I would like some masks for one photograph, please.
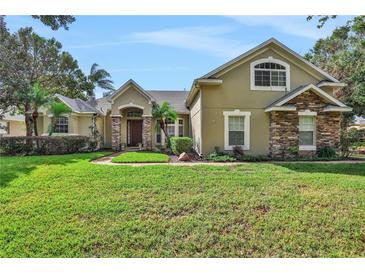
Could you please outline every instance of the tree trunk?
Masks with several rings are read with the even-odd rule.
[[[33,121],[34,135],[37,136],[38,136],[37,120],[38,116],[38,112],[36,111],[34,111],[32,115]]]
[[[167,140],[167,144],[170,144],[170,139],[166,129],[165,123],[161,118],[160,123],[160,127],[164,133],[165,136]]]
[[[32,117],[30,113],[31,109],[28,103],[25,106],[25,116],[26,132],[26,136],[32,136],[32,131],[33,133],[32,126]]]

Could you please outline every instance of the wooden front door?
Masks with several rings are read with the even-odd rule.
[[[128,120],[127,122],[128,126],[127,127],[128,143],[129,146],[136,146],[140,143],[142,143],[142,120]]]

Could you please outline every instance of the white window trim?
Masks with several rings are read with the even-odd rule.
[[[317,148],[316,145],[299,145],[299,150],[302,151],[316,151]],[[298,115],[301,116],[317,116],[317,112],[313,112],[309,110],[304,110],[306,111],[302,111],[298,112]],[[314,121],[313,138],[313,143],[316,144],[316,118]],[[299,129],[299,124],[298,126],[298,131]]]
[[[270,57],[261,59],[255,61],[250,64],[250,84],[251,90],[272,91],[289,91],[290,89],[290,65],[287,63],[278,59],[274,59],[273,57]],[[265,86],[256,86],[255,83],[255,67],[256,65],[262,63],[266,63],[264,62],[276,63],[285,67],[286,75],[286,85],[285,87]]]
[[[234,146],[230,146],[229,143],[229,117],[232,116],[244,116],[244,135],[245,145],[241,146],[243,150],[249,150],[250,148],[250,120],[251,112],[244,112],[237,109],[233,111],[225,111],[223,112],[224,118],[224,149],[227,150],[233,150]]]

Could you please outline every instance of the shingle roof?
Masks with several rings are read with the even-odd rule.
[[[55,95],[55,96],[62,101],[72,109],[72,111],[80,113],[96,113],[97,111],[97,109],[86,102],[78,98],[74,99],[58,94]]]
[[[269,105],[268,104],[267,108],[274,106],[278,103],[285,100],[287,98],[288,98],[298,91],[302,89],[307,86],[309,85],[301,85],[296,88],[292,90],[283,96],[279,98],[273,102]]]
[[[189,111],[186,106],[185,102],[187,97],[189,93],[188,91],[176,91],[156,90],[148,90],[145,92],[147,92],[157,101],[155,102],[159,104],[165,101],[169,102],[172,107],[174,108],[177,113],[189,113]]]
[[[96,100],[97,104],[96,107],[99,111],[105,115],[106,115],[107,111],[111,109],[111,104],[109,97],[103,97],[105,98],[100,98]]]

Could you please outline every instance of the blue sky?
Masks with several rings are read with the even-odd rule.
[[[216,16],[78,16],[68,31],[62,30],[54,31],[28,16],[7,16],[6,21],[10,31],[16,31],[19,27],[32,26],[37,33],[45,37],[54,37],[61,42],[65,51],[69,51],[78,61],[81,68],[87,73],[94,62],[111,73],[116,88],[131,78],[138,82],[145,89],[189,90],[193,79],[203,75],[249,49],[272,37],[276,38],[297,52],[303,55],[312,47],[317,39],[325,37],[330,34],[335,27],[344,24],[350,17],[343,16],[331,21],[321,29],[316,29],[316,21],[307,22],[305,16],[234,16],[230,17]],[[102,91],[97,89],[97,97],[101,96]]]

